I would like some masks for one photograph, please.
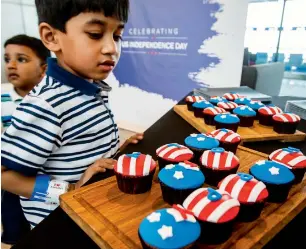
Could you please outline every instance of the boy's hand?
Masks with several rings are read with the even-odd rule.
[[[127,144],[134,143],[132,144],[136,144],[140,141],[143,140],[144,134],[145,133],[138,133],[134,135],[130,137],[130,138],[126,140]]]
[[[106,171],[106,169],[111,169],[111,171],[114,167],[115,162],[116,164],[116,160],[102,158],[98,160],[90,166],[88,168],[83,174],[80,179],[75,185],[75,189],[77,189],[79,188],[87,182],[90,178],[96,174],[101,172],[102,173]]]

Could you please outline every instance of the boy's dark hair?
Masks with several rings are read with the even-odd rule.
[[[129,0],[35,0],[39,23],[45,22],[52,26],[52,27],[66,33],[65,24],[73,17],[78,15],[83,12],[103,12],[106,17],[114,16],[121,21],[126,23],[128,19],[129,5]]]
[[[24,34],[20,34],[10,38],[4,43],[4,48],[8,45],[20,45],[28,47],[33,50],[33,51],[41,60],[44,64],[47,63],[47,58],[51,56],[50,53],[50,52],[44,45],[41,40],[37,39],[38,38],[28,36]]]

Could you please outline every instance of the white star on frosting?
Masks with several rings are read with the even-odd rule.
[[[160,220],[161,213],[154,212],[148,216],[147,215],[147,220],[148,218],[149,222],[153,223],[154,222],[159,222]]]
[[[263,160],[258,161],[256,164],[259,165],[264,165],[265,163],[265,161]]]
[[[239,99],[242,101],[243,101],[246,99],[244,98]]]
[[[173,237],[172,226],[168,226],[164,225],[159,229],[158,228],[158,232],[162,239],[164,240],[170,237]]]
[[[175,171],[174,175],[172,176],[175,178],[179,180],[179,179],[183,179],[184,177],[183,172],[181,171]]]
[[[206,139],[203,137],[199,137],[198,136],[197,141],[204,141]]]
[[[226,115],[221,115],[221,118],[224,119],[226,118]]]
[[[192,134],[189,136],[193,137],[197,137],[197,134]]]
[[[165,168],[166,169],[168,170],[174,168],[176,166],[173,164],[168,164],[170,165],[166,165]]]
[[[246,109],[245,105],[244,107],[241,107],[241,110],[245,110]]]
[[[277,168],[273,166],[273,168],[272,166],[269,170],[272,175],[279,175],[279,168]]]

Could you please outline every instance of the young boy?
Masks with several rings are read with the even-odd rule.
[[[41,81],[45,74],[47,62],[47,57],[50,57],[50,52],[39,39],[25,35],[17,35],[7,40],[4,45],[5,50],[4,59],[6,76],[10,84],[2,84],[1,104],[2,114],[2,128],[5,129],[11,124],[12,115],[24,96],[29,93],[32,88]],[[1,218],[3,229],[1,240],[4,243],[11,244],[15,244],[23,235],[29,231],[29,225],[25,218],[20,205],[19,196],[16,195],[9,192],[3,191],[2,194],[1,207]]]
[[[128,17],[129,0],[36,0],[40,36],[45,46],[56,54],[57,59],[48,59],[47,77],[26,96],[14,115],[12,123],[3,136],[2,141],[2,188],[6,190],[21,196],[21,203],[26,217],[32,226],[36,225],[59,205],[59,196],[71,189],[79,188],[95,174],[112,168],[115,162],[112,158],[117,154],[119,147],[118,129],[114,121],[113,116],[108,104],[108,92],[112,89],[103,81],[113,69],[117,63],[120,55],[121,36]],[[137,134],[130,141],[136,142],[142,138],[142,134]]]

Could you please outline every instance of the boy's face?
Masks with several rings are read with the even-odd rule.
[[[121,39],[124,27],[124,23],[113,17],[106,17],[100,13],[82,13],[70,19],[66,24],[66,33],[57,31],[58,35],[57,37],[60,49],[55,52],[58,58],[59,64],[67,70],[85,79],[104,80],[114,68],[119,59],[121,51]]]
[[[26,91],[30,91],[34,86],[40,82],[44,75],[45,71],[45,66],[42,65],[40,60],[31,48],[20,45],[10,44],[5,47],[5,53],[4,57],[5,65],[5,71],[8,81],[13,84],[15,88],[20,89]]]

